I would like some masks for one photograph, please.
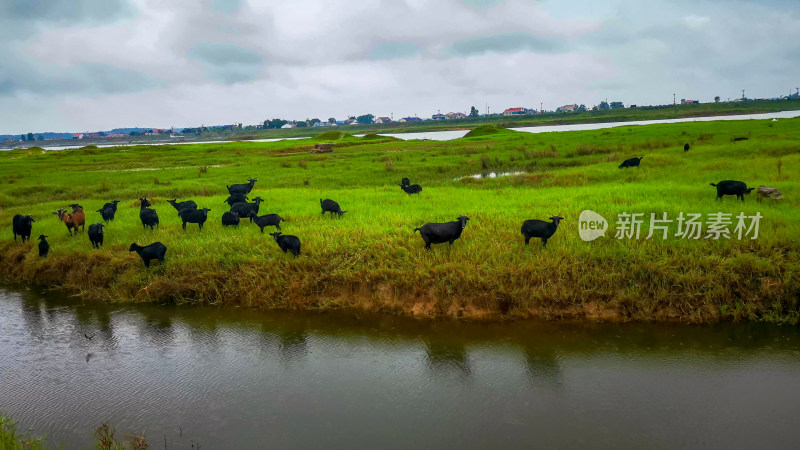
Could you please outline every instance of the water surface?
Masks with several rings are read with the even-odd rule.
[[[93,429],[105,420],[117,426],[118,434],[144,430],[154,448],[189,448],[199,442],[203,448],[652,448],[714,447],[719,448],[796,448],[800,433],[800,333],[796,327],[752,324],[699,326],[673,324],[479,323],[410,320],[391,317],[347,314],[308,314],[256,311],[243,308],[103,304],[42,294],[33,290],[0,290],[0,411],[17,419],[21,424],[73,448],[89,446]]]

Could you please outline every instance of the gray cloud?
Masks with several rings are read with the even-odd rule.
[[[554,38],[538,36],[530,34],[515,32],[517,33],[506,33],[487,36],[483,36],[471,38],[457,42],[451,45],[445,53],[451,56],[468,56],[472,55],[492,52],[499,53],[503,53],[523,51],[529,51],[539,53],[552,53],[564,51],[568,48],[568,44],[562,40]]]
[[[487,102],[493,111],[511,106],[535,106],[541,102],[551,108],[570,103],[594,104],[606,97],[637,104],[667,103],[675,92],[686,98],[737,97],[743,88],[757,98],[787,93],[800,69],[800,4],[790,0],[749,1],[585,0],[417,0],[366,2],[347,0],[306,0],[302,3],[243,0],[132,0],[0,1],[0,134],[56,127],[67,131],[109,128],[134,122],[144,126],[189,125],[229,122],[257,123],[268,117],[302,118],[340,116],[370,112],[377,115],[429,114],[438,110],[464,111],[474,104],[483,110]],[[75,112],[76,98],[80,98],[80,113]]]

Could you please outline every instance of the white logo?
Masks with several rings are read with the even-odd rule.
[[[592,241],[602,236],[605,236],[606,231],[608,228],[608,223],[604,217],[593,211],[589,210],[585,210],[580,213],[578,225],[581,239],[585,241]]]

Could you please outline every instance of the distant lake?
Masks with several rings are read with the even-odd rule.
[[[619,122],[592,123],[561,125],[535,126],[530,127],[510,128],[515,131],[533,133],[559,132],[603,129],[624,126],[673,123],[742,120],[786,119],[800,116],[800,111],[784,111],[775,113],[697,117]],[[450,131],[440,131],[380,134],[378,135],[394,137],[404,140],[423,139],[441,141],[447,141],[463,137],[470,130],[452,130]],[[138,144],[101,144],[96,146],[100,148],[109,147],[120,147],[140,145],[186,145],[202,143],[229,143],[237,141],[178,141]],[[48,146],[46,141],[38,141],[32,146],[38,146],[50,150],[57,150],[81,148],[89,144],[58,146]],[[276,138],[247,140],[242,142],[274,142],[286,140],[295,140],[308,139],[308,137],[295,137],[293,138]],[[327,131],[332,128],[323,128]],[[335,131],[340,127],[334,127]]]

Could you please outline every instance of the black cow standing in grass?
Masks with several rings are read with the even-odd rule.
[[[459,239],[464,229],[469,218],[461,214],[456,221],[444,223],[429,223],[419,228],[414,229],[414,232],[419,231],[425,243],[425,249],[430,250],[431,244],[436,244],[448,242],[451,246],[455,240]]]
[[[12,222],[12,229],[14,236],[15,243],[18,235],[22,237],[23,244],[27,239],[29,241],[32,230],[32,223],[36,221],[29,215],[20,215],[18,214],[13,217]]]
[[[140,199],[141,204],[140,209],[140,219],[144,229],[149,226],[152,230],[159,225],[159,219],[156,210],[148,208],[151,204],[145,197]]]
[[[49,253],[50,249],[50,246],[46,239],[49,236],[41,235],[38,238],[40,242],[39,243],[38,248],[39,246],[39,256],[42,257],[47,257]]]
[[[237,193],[245,194],[249,194],[252,190],[257,179],[250,178],[248,183],[244,184],[234,184],[227,187],[229,194],[233,195]]]
[[[88,236],[94,248],[98,249],[103,244],[104,240],[104,235],[103,228],[105,225],[101,223],[97,223],[89,226],[88,231]]]
[[[626,160],[621,164],[619,166],[620,169],[624,168],[633,167],[639,167],[640,163],[643,158],[644,157],[640,157],[638,158],[634,157]]]
[[[548,222],[540,220],[528,220],[524,221],[521,230],[521,232],[525,238],[525,245],[528,245],[531,238],[540,238],[544,247],[546,247],[547,241],[556,231],[560,222],[564,218],[559,216],[555,216],[548,218],[553,222]]]
[[[296,257],[301,254],[301,244],[299,238],[295,236],[291,235],[284,235],[280,232],[275,232],[270,234],[278,244],[281,250],[285,253],[289,251]]]
[[[718,200],[722,199],[724,195],[734,195],[744,203],[744,195],[749,195],[754,188],[747,188],[747,186],[744,182],[732,180],[722,180],[718,184],[710,183],[710,185],[716,187],[717,191],[717,195],[716,199]]]
[[[322,210],[322,216],[326,212],[330,212],[330,215],[336,214],[340,217],[348,211],[342,211],[339,204],[333,200],[327,199],[324,200],[320,199],[320,203]]]
[[[167,250],[165,245],[160,242],[156,242],[146,246],[141,246],[135,243],[132,243],[129,249],[130,252],[137,252],[147,268],[149,268],[151,260],[158,259],[163,265],[165,254]]]
[[[182,226],[185,231],[186,229],[186,223],[197,223],[199,226],[199,230],[203,229],[204,222],[207,220],[207,213],[211,210],[207,208],[199,209],[195,209],[187,208],[180,211],[179,214],[183,222]]]

